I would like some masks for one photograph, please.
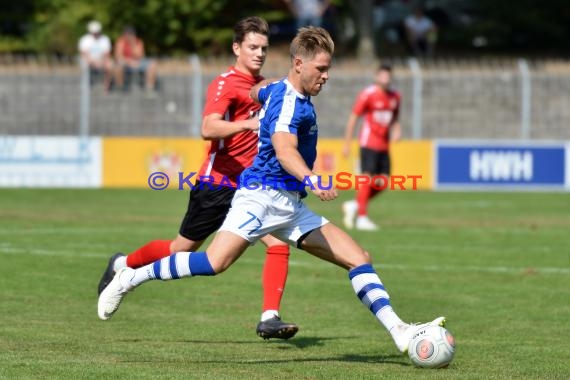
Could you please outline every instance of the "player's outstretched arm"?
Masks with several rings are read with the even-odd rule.
[[[229,137],[241,132],[249,130],[255,131],[259,129],[259,122],[256,116],[246,120],[232,121],[226,121],[221,114],[213,113],[204,117],[202,122],[201,133],[202,138],[206,140],[217,140]]]
[[[306,179],[316,175],[306,164],[298,149],[298,143],[297,136],[291,133],[285,132],[275,132],[271,138],[273,146],[275,150],[277,159],[283,168],[291,175],[300,181],[305,181]],[[312,193],[319,197],[322,200],[334,200],[338,195],[335,189],[323,190],[314,185],[312,191]]]
[[[401,126],[399,121],[396,121],[391,125],[390,130],[390,141],[392,142],[396,142],[400,140],[401,138]]]
[[[350,147],[352,140],[354,132],[359,116],[356,114],[352,112],[350,115],[346,125],[344,142],[343,153],[344,157],[348,157],[350,154]]]
[[[268,79],[265,79],[259,82],[251,88],[249,95],[255,102],[260,103],[261,103],[259,99],[259,90],[264,87],[271,83],[278,81],[281,78],[272,78]]]

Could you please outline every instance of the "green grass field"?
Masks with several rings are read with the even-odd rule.
[[[259,244],[252,248],[227,272],[216,278],[194,278],[166,283],[152,282],[129,295],[113,319],[103,323],[96,316],[96,286],[108,257],[116,251],[129,252],[151,239],[174,237],[187,202],[187,192],[174,191],[124,190],[0,190],[0,379],[38,378],[97,379],[123,378],[302,379],[452,378],[456,379],[521,378],[561,379],[570,377],[570,195],[557,193],[469,193],[391,192],[374,203],[370,214],[383,226],[380,234],[353,232],[353,236],[370,251],[380,275],[391,294],[394,307],[408,321],[424,321],[440,315],[448,316],[448,329],[456,336],[457,348],[455,360],[447,370],[424,370],[414,368],[406,357],[398,353],[388,335],[354,295],[345,271],[293,249],[282,311],[283,319],[300,324],[300,333],[289,341],[263,341],[254,333],[261,305],[260,277],[264,254]],[[341,199],[331,203],[308,201],[314,209],[340,224]]]

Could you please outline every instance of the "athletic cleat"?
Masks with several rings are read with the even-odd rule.
[[[342,210],[344,215],[343,218],[343,223],[346,229],[353,229],[354,227],[354,222],[358,208],[356,201],[352,200],[351,201],[347,201],[342,204]]]
[[[257,334],[265,340],[273,338],[282,339],[288,339],[292,337],[296,334],[298,330],[298,326],[294,324],[290,323],[286,323],[282,321],[278,316],[275,316],[270,319],[263,321],[259,322],[256,329]]]
[[[117,253],[111,257],[108,262],[108,264],[105,271],[102,276],[98,285],[98,295],[102,294],[101,293],[107,286],[112,280],[115,274],[114,268],[114,264],[117,258],[124,256],[122,253]]]
[[[399,351],[405,354],[407,353],[409,344],[412,338],[414,333],[419,329],[426,326],[439,326],[443,327],[445,325],[446,321],[445,317],[439,317],[428,323],[420,324],[405,324],[393,327],[400,330],[396,335],[392,334],[393,339]]]
[[[375,231],[379,230],[379,226],[377,225],[368,218],[369,217],[365,215],[363,216],[358,216],[356,220],[356,228],[357,230],[366,231]]]
[[[127,267],[125,267],[116,272],[115,276],[105,289],[100,294],[98,302],[98,315],[100,319],[105,320],[110,319],[119,307],[123,299],[130,290],[120,282],[120,277],[123,276],[132,277],[134,269]]]

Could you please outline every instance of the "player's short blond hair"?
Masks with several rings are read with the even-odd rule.
[[[300,57],[310,59],[314,58],[317,53],[324,52],[329,54],[332,56],[334,52],[334,43],[329,33],[324,28],[311,26],[300,28],[290,45],[290,52],[291,58]]]

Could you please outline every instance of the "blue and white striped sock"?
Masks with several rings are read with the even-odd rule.
[[[216,275],[205,252],[178,252],[140,268],[136,269],[133,277],[129,282],[134,288],[145,282],[150,280],[159,279],[164,281],[186,277],[197,276],[209,276]]]
[[[349,271],[349,278],[352,284],[354,290],[360,300],[376,317],[385,327],[389,331],[394,327],[404,323],[402,321],[392,308],[390,304],[390,298],[372,265],[366,264],[355,268]]]

